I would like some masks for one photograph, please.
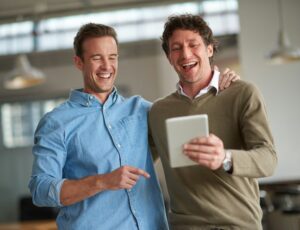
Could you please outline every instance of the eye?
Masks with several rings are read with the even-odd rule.
[[[180,46],[173,46],[171,49],[171,51],[177,51],[181,49]]]
[[[116,55],[112,55],[114,56],[110,56],[109,59],[110,60],[114,61],[118,59],[118,56]]]
[[[101,56],[93,56],[92,59],[94,61],[96,61],[101,60]]]
[[[190,46],[192,48],[198,47],[200,45],[197,43],[191,43]]]

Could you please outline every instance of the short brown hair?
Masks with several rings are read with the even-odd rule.
[[[106,25],[93,23],[89,23],[82,26],[81,27],[77,33],[74,39],[73,45],[74,47],[75,54],[81,58],[83,58],[83,49],[82,45],[84,41],[90,38],[101,37],[106,36],[110,36],[114,38],[118,46],[117,32],[111,27]]]
[[[190,30],[199,33],[199,34],[202,38],[206,46],[210,45],[210,43],[213,47],[214,53],[217,52],[218,45],[218,41],[213,37],[213,33],[211,29],[203,19],[202,17],[198,15],[187,14],[183,14],[181,15],[171,15],[167,20],[164,26],[164,30],[161,38],[162,42],[162,47],[166,55],[168,56],[169,52],[169,39],[172,35],[174,31],[179,29],[186,30]],[[212,65],[213,60],[213,56],[209,58]]]

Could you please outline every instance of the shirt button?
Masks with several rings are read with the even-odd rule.
[[[111,125],[108,125],[108,129],[112,129]]]
[[[93,96],[89,96],[89,99],[92,100],[93,98]]]
[[[128,192],[131,192],[131,189],[128,189]]]
[[[121,145],[119,144],[116,145],[118,146],[116,147],[121,148]]]
[[[87,102],[86,105],[87,106],[91,105]]]

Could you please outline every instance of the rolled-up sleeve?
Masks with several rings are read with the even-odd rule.
[[[58,207],[62,206],[60,199],[60,193],[62,185],[65,179],[63,177],[63,170],[66,158],[66,152],[63,126],[46,115],[40,122],[36,130],[34,138],[34,144],[32,152],[34,157],[32,173],[29,183],[29,188],[32,195],[33,203],[38,206]]]

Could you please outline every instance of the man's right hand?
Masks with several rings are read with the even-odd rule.
[[[62,186],[60,196],[60,200],[63,205],[70,205],[79,202],[100,192],[107,190],[127,189],[131,189],[137,182],[140,176],[144,176],[145,178],[149,178],[150,176],[148,173],[141,169],[130,166],[123,166],[111,172],[106,174],[94,175],[90,176],[77,180],[65,180]]]
[[[140,176],[144,176],[146,178],[150,178],[150,175],[145,171],[141,169],[130,166],[123,166],[109,173],[101,175],[102,177],[102,182],[104,187],[108,190],[127,189],[131,189],[137,182]]]

